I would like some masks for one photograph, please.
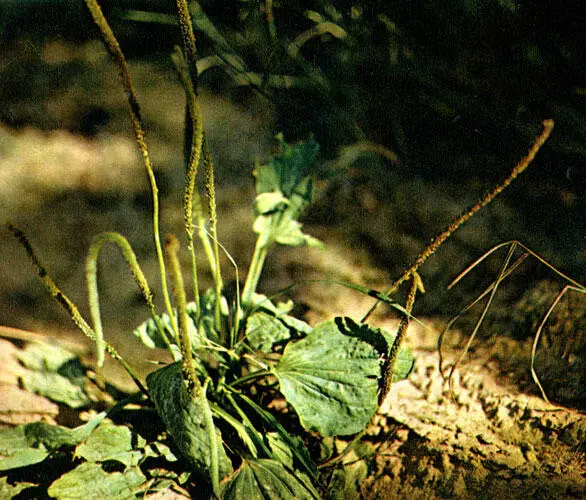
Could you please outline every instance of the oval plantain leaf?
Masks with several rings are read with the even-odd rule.
[[[388,351],[386,339],[379,330],[357,324],[349,318],[338,318],[318,324],[308,336],[298,342],[288,345],[275,369],[282,393],[299,415],[302,425],[307,429],[316,431],[325,436],[347,435],[359,432],[367,425],[377,408],[377,399],[382,362]]]
[[[220,431],[216,428],[209,429],[204,416],[208,402],[204,394],[200,399],[191,397],[184,382],[180,364],[172,363],[148,375],[147,382],[150,396],[169,433],[172,437],[176,445],[198,472],[209,478],[212,461],[212,436],[211,432],[215,432],[215,439],[219,470],[219,479],[223,478],[232,472],[233,468],[224,448]]]
[[[259,459],[255,460],[243,460],[242,465],[231,478],[221,485],[221,498],[239,500],[243,499],[250,500],[278,500],[291,498],[300,499],[317,499],[319,495],[312,486],[290,472],[278,461],[267,459]]]

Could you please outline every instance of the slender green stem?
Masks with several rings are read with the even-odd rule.
[[[259,370],[248,374],[236,380],[229,384],[230,387],[234,387],[238,385],[242,384],[250,380],[252,380],[270,375],[271,375],[271,370]]]
[[[166,271],[162,247],[160,239],[158,189],[147,145],[139,106],[125,58],[116,38],[103,14],[97,0],[84,0],[93,19],[100,31],[106,48],[117,65],[119,70],[122,85],[128,100],[131,122],[137,144],[140,150],[151,188],[153,207],[153,234],[156,250],[158,263],[161,274],[161,285],[165,304],[174,332],[179,331],[173,312],[167,285]]]
[[[179,332],[179,341],[182,357],[182,365],[183,373],[192,394],[202,387],[194,369],[191,340],[189,334],[189,319],[186,309],[187,304],[182,274],[178,257],[179,243],[177,239],[174,235],[169,235],[165,247],[169,265],[170,272],[174,285],[173,291],[177,307]]]
[[[207,226],[207,221],[204,215],[199,194],[196,190],[194,193],[194,201],[193,206],[196,223],[197,235],[204,249],[205,254],[213,276],[216,275],[217,264],[214,257],[214,252],[209,235],[206,228]]]
[[[189,320],[186,309],[187,304],[183,280],[178,257],[179,243],[175,236],[171,235],[167,238],[166,249],[170,267],[170,271],[174,284],[174,296],[177,304],[179,323],[179,335],[182,354],[182,371],[191,397],[200,401],[203,407],[203,416],[207,427],[210,446],[210,476],[215,497],[219,497],[219,461],[217,435],[212,413],[206,394],[206,389],[210,380],[206,380],[204,388],[200,383],[194,368],[191,340],[189,336],[188,325]]]
[[[196,46],[196,42],[188,6],[186,0],[176,0],[178,18],[181,30],[183,45],[189,65],[189,71],[191,78],[193,87],[197,92],[197,81],[198,75],[196,63],[197,59]]]
[[[253,295],[256,291],[262,272],[267,255],[269,246],[264,241],[263,235],[260,234],[256,242],[247,277],[242,294],[242,307],[246,309],[251,305]]]
[[[268,32],[271,43],[274,45],[277,43],[277,34],[274,17],[273,6],[273,0],[265,0],[264,7],[265,13],[265,17],[267,24]]]
[[[215,327],[217,332],[221,333],[222,329],[221,314],[221,304],[223,283],[222,281],[219,256],[219,247],[217,233],[217,217],[215,189],[214,165],[211,157],[211,153],[208,147],[207,142],[204,137],[203,154],[203,158],[206,177],[206,187],[208,195],[210,224],[210,231],[214,254],[214,262],[216,263],[214,276],[215,292]]]
[[[188,139],[191,146],[186,171],[183,202],[184,208],[184,220],[189,252],[191,256],[192,270],[193,293],[198,317],[196,324],[200,327],[199,318],[201,314],[196,256],[193,239],[194,229],[193,219],[194,213],[194,200],[195,184],[198,168],[200,162],[203,142],[203,121],[199,102],[189,70],[188,64],[180,49],[176,47],[173,59],[179,76],[186,95],[188,115],[185,119],[190,121],[192,136]],[[199,204],[199,197],[195,199]]]

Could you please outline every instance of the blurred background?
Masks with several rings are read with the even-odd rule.
[[[427,291],[416,304],[415,315],[446,319],[461,309],[495,279],[506,253],[496,254],[450,292],[445,288],[460,271],[496,244],[517,239],[578,282],[586,282],[586,78],[586,5],[578,0],[558,4],[528,0],[380,1],[207,1],[190,2],[199,51],[200,89],[204,118],[217,169],[221,240],[244,272],[255,241],[250,231],[254,161],[265,161],[274,147],[274,135],[281,132],[290,143],[314,135],[322,148],[316,168],[316,201],[305,217],[306,231],[324,240],[329,251],[289,249],[271,255],[261,289],[268,294],[299,282],[294,294],[311,320],[338,313],[362,317],[371,302],[332,284],[302,284],[307,279],[337,279],[384,289],[446,225],[503,178],[527,151],[547,118],[555,119],[555,131],[530,168],[505,193],[456,233],[420,271]],[[130,240],[154,288],[158,289],[151,230],[151,195],[130,128],[125,98],[115,69],[81,0],[4,0],[0,5],[0,220],[22,226],[57,284],[87,313],[83,263],[93,236],[103,231],[119,231]],[[182,233],[181,196],[183,165],[184,97],[169,56],[180,37],[171,2],[159,0],[101,1],[129,62],[144,115],[148,141],[162,195],[162,232]],[[69,319],[42,288],[25,254],[4,228],[0,232],[0,325],[67,336],[73,329]],[[535,259],[527,259],[500,290],[480,339],[502,334],[526,343],[564,282]],[[116,249],[106,249],[100,263],[100,283],[107,336],[126,354],[136,353],[137,344],[127,333],[148,316]],[[546,336],[548,345],[567,357],[560,370],[582,370],[586,303],[581,293],[568,294],[564,311]],[[462,319],[463,328],[474,323],[474,315]]]

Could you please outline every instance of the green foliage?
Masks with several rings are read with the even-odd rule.
[[[313,138],[306,142],[293,146],[288,145],[280,138],[281,153],[273,157],[267,165],[258,166],[255,171],[257,196],[254,203],[254,209],[256,217],[253,227],[254,232],[262,236],[260,246],[268,246],[275,242],[283,245],[294,246],[308,245],[313,246],[321,245],[316,239],[303,233],[298,219],[310,203],[312,194],[312,179],[306,174],[313,164],[319,147]]]
[[[268,498],[281,499],[285,498],[314,499],[319,498],[319,494],[308,484],[293,474],[280,462],[266,459],[258,460],[244,460],[241,466],[235,473],[233,479],[222,486],[222,498],[235,500],[244,499],[262,500]]]
[[[384,338],[368,338],[368,334],[377,335],[366,326],[361,327],[339,318],[317,325],[311,334],[302,340],[287,346],[275,370],[282,391],[286,399],[296,410],[304,427],[325,436],[354,434],[361,431],[367,425],[377,408],[378,381],[381,376],[381,361],[384,353],[376,349],[376,342],[385,345]]]
[[[4,430],[0,434],[0,470],[8,470],[31,465],[41,462],[47,458],[50,453],[63,447],[75,446],[88,437],[95,428],[100,424],[107,414],[103,413],[95,417],[86,424],[74,429],[51,425],[43,422],[37,422],[19,426],[13,429]]]
[[[172,441],[192,470],[212,485],[215,492],[227,498],[282,498],[283,494],[309,498],[318,498],[319,477],[314,462],[302,439],[292,434],[280,421],[280,415],[263,407],[267,402],[282,398],[299,414],[299,425],[307,431],[316,431],[324,436],[357,434],[366,428],[378,406],[378,395],[384,380],[384,367],[395,338],[392,334],[340,317],[313,327],[289,314],[293,306],[292,302],[277,303],[249,288],[248,308],[242,312],[235,303],[231,307],[223,296],[219,298],[221,322],[215,322],[216,301],[215,288],[199,294],[198,301],[186,304],[187,329],[177,332],[178,312],[173,310],[174,320],[166,313],[154,316],[136,329],[133,334],[150,348],[168,349],[174,359],[181,359],[180,337],[185,334],[193,355],[195,384],[186,376],[184,362],[177,361],[153,372],[147,378],[147,393]],[[154,452],[140,436],[134,438],[128,428],[102,424],[91,436],[86,427],[71,431],[44,425],[35,433],[45,437],[37,443],[25,439],[23,429],[6,438],[15,439],[20,447],[10,460],[4,462],[7,469],[42,462],[54,448],[77,445],[76,454],[84,462],[51,485],[50,492],[58,496],[74,495],[87,483],[104,482],[102,492],[111,498],[121,498],[141,488],[145,481],[139,466]],[[281,151],[266,166],[257,168],[256,229],[261,248],[268,249],[273,243],[290,244],[311,243],[311,238],[301,233],[298,218],[311,200],[311,182],[308,174],[318,149],[314,141],[291,146],[281,140]],[[70,356],[65,353],[46,361],[35,352],[43,349],[37,348],[22,355],[26,364],[58,368]],[[395,379],[406,378],[413,365],[413,356],[402,347],[395,369]],[[124,473],[106,473],[98,464],[115,460],[125,467]],[[250,267],[261,275],[262,263],[258,255]],[[263,404],[255,399],[261,392],[269,397]],[[228,338],[237,339],[233,347],[220,341]],[[274,194],[278,203],[268,203],[268,194]],[[360,288],[359,292],[381,295],[371,290]]]
[[[293,302],[277,303],[256,292],[268,252],[275,244],[291,246],[322,246],[316,239],[302,232],[300,218],[311,202],[312,175],[319,147],[314,139],[291,145],[279,137],[277,153],[264,165],[257,165],[253,231],[258,235],[244,288],[231,303],[225,296],[216,230],[214,166],[203,135],[203,120],[197,101],[193,35],[185,1],[178,2],[184,46],[178,53],[180,79],[185,87],[189,115],[186,139],[189,149],[184,204],[186,239],[193,258],[195,250],[193,216],[201,223],[203,210],[193,189],[199,161],[204,163],[208,196],[209,234],[204,226],[196,235],[207,254],[215,285],[205,292],[194,286],[194,301],[187,303],[178,256],[179,242],[173,235],[167,239],[164,256],[158,232],[158,189],[149,157],[139,108],[123,54],[96,0],[85,1],[120,71],[130,106],[131,121],[153,192],[153,233],[160,269],[165,312],[155,312],[150,288],[126,239],[116,233],[99,234],[91,248],[87,271],[93,330],[47,274],[21,230],[11,228],[32,258],[45,285],[97,346],[99,367],[104,349],[121,362],[158,414],[157,426],[169,436],[189,471],[204,488],[198,494],[226,498],[319,498],[320,479],[316,460],[306,445],[311,431],[317,441],[327,436],[358,434],[365,430],[378,407],[379,396],[387,382],[389,368],[396,380],[407,376],[413,365],[413,357],[404,347],[399,350],[398,362],[388,366],[398,336],[340,317],[313,327],[290,314]],[[2,439],[11,445],[2,452],[4,470],[33,465],[48,459],[51,453],[73,447],[80,462],[50,485],[48,494],[61,498],[86,496],[88,491],[106,498],[127,498],[145,490],[147,482],[146,458],[153,457],[170,463],[176,457],[158,440],[150,442],[127,427],[105,424],[95,428],[106,417],[103,413],[84,426],[71,430],[44,424],[33,424],[3,433]],[[148,375],[146,388],[103,337],[99,308],[96,261],[102,244],[113,241],[120,247],[152,316],[133,332],[147,347],[166,349],[174,361]],[[44,381],[71,361],[66,353],[31,352],[23,354],[23,363],[45,369]],[[30,387],[51,397],[78,400],[72,395],[61,396],[39,384]],[[167,267],[173,282],[174,308],[166,286]],[[102,466],[113,462],[123,466],[121,473]],[[191,258],[193,283],[198,283],[195,259]],[[281,406],[295,411],[287,417],[275,408]],[[361,288],[360,292],[380,297],[378,292]],[[181,477],[172,477],[175,486],[181,485]],[[409,319],[410,307],[401,310]]]
[[[48,493],[51,497],[63,499],[70,498],[83,498],[90,494],[100,498],[106,498],[118,500],[122,500],[135,497],[146,481],[146,477],[138,467],[126,467],[123,472],[106,472],[100,463],[84,462],[72,471],[62,476],[49,487]]]

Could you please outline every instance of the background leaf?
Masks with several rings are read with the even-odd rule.
[[[141,460],[145,455],[143,449],[146,443],[145,439],[138,435],[134,434],[129,427],[121,425],[106,424],[99,427],[91,434],[87,440],[76,448],[76,455],[85,459],[90,462],[102,462],[108,460],[115,460],[120,462],[129,467],[138,465]]]
[[[264,312],[256,312],[248,317],[246,325],[246,337],[249,343],[253,348],[261,351],[267,353],[271,351],[274,344],[284,340],[289,339],[291,335],[289,329],[277,318]]]
[[[256,178],[256,191],[258,195],[264,193],[281,192],[286,198],[291,199],[295,191],[298,194],[305,191],[306,187],[302,190],[299,190],[299,186],[307,176],[314,163],[319,147],[313,136],[307,141],[292,145],[287,144],[280,135],[279,136],[281,152],[271,158],[268,164],[257,167],[254,173]]]
[[[256,218],[253,225],[253,231],[262,236],[265,245],[269,245],[274,242],[290,246],[298,246],[305,245],[318,246],[322,244],[316,239],[304,234],[301,229],[301,225],[297,220],[311,201],[313,187],[311,178],[307,174],[314,164],[319,147],[312,136],[308,141],[291,146],[286,143],[281,139],[281,153],[273,156],[268,164],[257,167],[255,171],[257,196],[254,205]]]

